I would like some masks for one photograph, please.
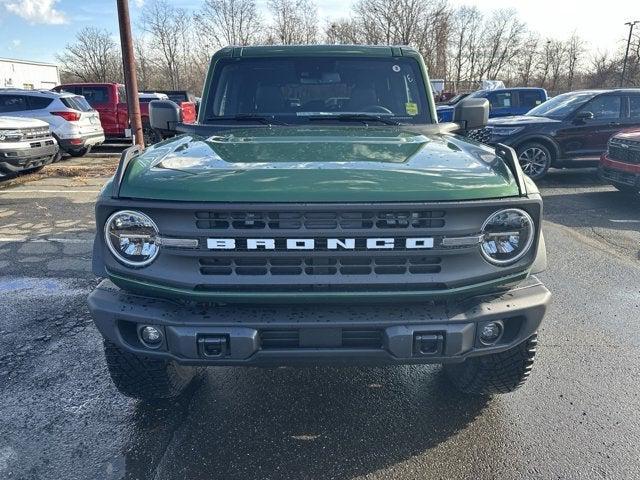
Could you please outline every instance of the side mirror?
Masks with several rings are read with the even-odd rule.
[[[149,105],[149,110],[150,124],[152,129],[165,133],[175,133],[177,124],[181,123],[182,119],[180,107],[175,102],[168,100],[152,100]]]
[[[488,100],[484,98],[467,98],[469,99],[464,99],[455,105],[453,115],[453,122],[460,124],[463,130],[471,130],[484,128],[488,124],[490,104]]]
[[[581,111],[576,114],[574,118],[575,121],[580,121],[591,120],[594,118],[594,114],[592,112],[588,111]]]

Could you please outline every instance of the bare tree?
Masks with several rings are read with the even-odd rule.
[[[482,19],[480,11],[475,7],[464,6],[455,11],[452,15],[450,46],[450,59],[451,63],[450,70],[455,91],[463,80],[469,80],[473,75],[473,65],[474,55],[478,40],[477,36]]]
[[[317,8],[313,0],[268,0],[268,8],[272,18],[272,23],[269,36],[266,40],[268,43],[272,43],[288,45],[295,44],[313,44],[317,42],[318,33]]]
[[[521,52],[522,52],[516,62],[517,73],[516,71],[518,82],[523,86],[530,86],[532,81],[538,59],[540,38],[537,33],[530,33],[523,42]]]
[[[198,31],[209,49],[230,45],[247,45],[257,42],[262,28],[262,23],[254,0],[206,0],[194,17]]]
[[[79,80],[85,82],[107,82],[120,81],[122,77],[122,70],[118,46],[108,31],[92,27],[85,27],[77,33],[75,42],[67,45],[64,52],[56,57],[61,64],[61,69],[68,80]]]
[[[567,84],[566,86],[567,90],[572,90],[577,71],[579,67],[585,50],[584,41],[574,32],[567,42],[566,50],[567,58]]]
[[[153,0],[151,3],[146,3],[142,11],[140,23],[140,28],[148,37],[148,41],[152,58],[156,63],[161,73],[166,79],[169,88],[178,89],[182,87],[183,68],[185,64],[185,53],[188,48],[185,41],[189,27],[189,15],[186,10],[176,8],[165,0]]]
[[[329,23],[325,30],[326,42],[330,44],[358,44],[363,43],[359,30],[357,22],[354,19],[346,18],[344,19],[340,19]]]

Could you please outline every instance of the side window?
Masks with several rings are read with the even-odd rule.
[[[51,104],[53,100],[52,98],[37,96],[28,96],[27,101],[29,106],[29,110],[38,110],[43,109],[47,107]]]
[[[127,99],[126,90],[124,86],[118,86],[117,90],[118,92],[118,102],[123,103],[127,103]]]
[[[76,95],[80,90],[81,92],[81,87],[75,86],[65,86],[63,87],[59,87],[55,89],[56,91],[61,92],[75,93]]]
[[[500,92],[498,93],[492,93],[488,94],[486,98],[489,100],[490,105],[491,109],[500,108],[510,108],[512,105],[512,92]]]
[[[0,113],[8,113],[13,112],[24,111],[28,109],[27,106],[26,99],[24,96],[16,95],[0,95]]]
[[[543,103],[543,98],[541,92],[535,91],[525,91],[519,91],[520,102],[520,106],[524,108],[531,109]]]
[[[96,104],[103,104],[108,102],[108,89],[105,87],[82,87],[82,94],[90,105],[94,106]]]
[[[630,113],[630,119],[637,121],[640,121],[640,95],[637,95],[629,97]]]
[[[614,120],[620,118],[621,102],[621,96],[605,95],[596,98],[588,103],[579,110],[582,112],[591,112],[594,116],[594,120]]]

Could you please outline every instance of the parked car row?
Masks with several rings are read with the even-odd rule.
[[[79,83],[60,85],[54,88],[55,91],[72,93],[83,96],[92,107],[99,112],[105,135],[108,139],[122,139],[131,137],[127,99],[124,85],[113,83]],[[142,94],[140,101],[140,107],[145,144],[149,145],[159,140],[159,134],[151,128],[149,118],[149,101],[161,99],[155,95],[163,92],[155,92],[155,94]],[[194,123],[196,119],[196,108],[195,103],[182,101],[178,105],[181,111],[182,123]]]
[[[548,98],[546,90],[542,88],[526,87],[517,87],[515,88],[503,88],[491,90],[480,90],[470,93],[459,94],[447,102],[436,107],[439,122],[448,122],[453,121],[453,112],[456,104],[460,101],[466,98],[485,98],[489,101],[490,111],[490,118],[501,117],[525,114],[535,107],[545,102]]]
[[[534,108],[524,115],[490,119],[487,127],[470,133],[470,137],[480,142],[491,145],[504,144],[514,148],[524,171],[533,179],[539,179],[545,176],[550,167],[596,166],[607,147],[609,139],[620,132],[640,129],[640,89],[617,89],[615,90],[586,90],[566,93],[553,98]]]
[[[82,156],[108,139],[123,139],[131,137],[127,102],[124,85],[113,83],[61,84],[52,90],[0,89],[0,177],[21,172],[37,170],[59,158],[63,153],[73,156]],[[172,100],[178,105],[182,123],[195,123],[197,109],[196,98],[185,91],[140,93],[140,106],[146,145],[161,141],[161,133],[151,129],[149,121],[149,103],[153,100]],[[34,137],[33,131],[39,132]]]

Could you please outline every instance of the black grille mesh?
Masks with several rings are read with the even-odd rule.
[[[201,275],[216,276],[226,276],[237,275],[241,276],[290,275],[328,276],[337,275],[366,275],[377,274],[381,275],[432,274],[441,272],[441,258],[432,256],[385,256],[373,257],[346,256],[342,257],[242,257],[236,258],[214,257],[199,258]]]
[[[225,230],[229,229],[242,230],[321,230],[326,231],[349,230],[404,229],[444,228],[445,224],[445,211],[426,210],[424,211],[397,211],[309,212],[294,211],[290,212],[237,212],[215,211],[199,211],[195,213],[196,225],[198,229],[211,230]]]

